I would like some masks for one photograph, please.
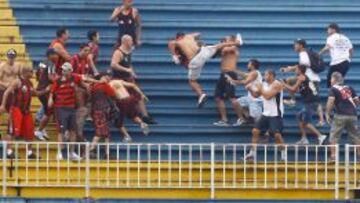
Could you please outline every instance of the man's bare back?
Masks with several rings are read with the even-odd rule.
[[[0,64],[0,80],[1,84],[6,84],[7,87],[9,84],[10,84],[19,77],[19,73],[22,66],[22,64],[18,62],[16,62],[12,65],[6,62]],[[0,84],[0,89],[5,89],[6,87],[4,87],[1,85]]]
[[[125,82],[121,80],[113,80],[109,82],[109,85],[115,90],[115,94],[116,93],[118,98],[125,99],[129,97],[130,96],[129,93],[123,83]]]
[[[200,48],[198,41],[197,41],[193,35],[186,35],[181,39],[177,40],[177,46],[188,60],[191,61],[189,60],[193,59],[198,52]]]
[[[222,54],[221,66],[221,70],[222,72],[226,72],[235,71],[237,68],[237,64],[239,57],[239,52],[237,47],[233,46],[231,47],[225,47],[222,51],[221,56]]]

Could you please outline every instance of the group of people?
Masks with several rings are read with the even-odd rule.
[[[124,125],[124,119],[128,118],[140,127],[144,135],[150,134],[149,125],[157,123],[147,112],[146,103],[148,99],[142,91],[136,81],[137,76],[131,60],[131,53],[136,47],[141,45],[141,25],[140,16],[136,8],[132,8],[132,0],[124,0],[122,5],[114,10],[110,20],[118,23],[119,27],[118,39],[115,44],[110,69],[104,72],[99,72],[97,68],[99,53],[100,32],[93,30],[87,32],[88,42],[81,44],[78,53],[71,55],[67,50],[66,45],[70,37],[69,29],[62,27],[56,31],[56,37],[50,44],[46,52],[46,58],[40,63],[35,71],[30,67],[17,62],[17,53],[13,48],[7,51],[7,61],[0,64],[0,98],[1,102],[0,113],[9,113],[7,136],[3,136],[4,140],[11,141],[21,138],[29,142],[35,139],[42,140],[50,139],[45,129],[52,116],[56,121],[58,133],[57,139],[61,144],[65,141],[76,142],[85,141],[84,130],[86,120],[92,120],[95,130],[95,134],[90,147],[90,156],[96,156],[96,145],[103,138],[107,144],[110,140],[110,127],[115,126],[120,130],[124,142],[131,142],[132,139]],[[38,126],[36,130],[31,111],[32,96],[37,96],[42,104],[37,114]],[[80,160],[85,152],[76,150],[74,145],[69,145],[69,160]],[[7,147],[7,156],[12,159],[15,155],[10,141]],[[29,159],[38,157],[29,144],[29,150],[25,153]],[[56,159],[63,160],[63,145],[57,154]],[[33,86],[31,79],[35,73],[37,81],[37,87]]]
[[[68,29],[63,27],[57,30],[56,37],[50,44],[46,52],[46,59],[40,63],[36,71],[37,87],[33,87],[31,80],[34,70],[15,61],[17,54],[13,48],[7,52],[7,61],[0,64],[0,113],[9,113],[8,134],[4,139],[11,141],[19,137],[31,142],[36,138],[40,140],[50,139],[45,129],[52,116],[56,120],[58,132],[58,141],[85,141],[84,128],[87,119],[91,118],[96,131],[90,149],[90,156],[96,156],[96,146],[100,139],[110,142],[110,129],[112,125],[118,127],[123,136],[123,142],[131,142],[131,137],[123,124],[126,116],[140,127],[146,136],[149,132],[149,125],[157,123],[149,114],[146,107],[147,98],[136,81],[137,75],[131,59],[131,54],[141,44],[141,21],[139,11],[132,6],[132,0],[123,0],[123,5],[116,8],[109,19],[119,25],[119,36],[114,48],[109,71],[99,72],[97,68],[100,34],[95,30],[90,30],[87,35],[89,41],[80,45],[78,54],[72,55],[66,50],[66,44],[70,36]],[[333,23],[328,26],[328,38],[325,47],[318,53],[308,50],[305,39],[297,39],[294,43],[294,49],[299,55],[298,64],[281,68],[281,72],[295,72],[295,77],[280,80],[274,70],[267,69],[262,76],[260,60],[253,58],[248,61],[247,71],[240,71],[237,66],[240,54],[240,48],[244,43],[241,35],[226,36],[216,45],[205,45],[200,39],[200,33],[177,33],[175,37],[169,41],[168,46],[174,64],[183,64],[188,71],[189,85],[198,97],[198,107],[202,108],[209,97],[198,82],[205,63],[213,58],[221,58],[221,73],[215,87],[215,99],[220,118],[214,125],[223,127],[230,126],[225,105],[225,100],[230,100],[237,117],[234,127],[254,122],[252,133],[253,146],[245,159],[256,159],[256,146],[261,135],[273,135],[280,146],[282,159],[287,159],[282,136],[284,113],[284,104],[295,105],[295,93],[300,93],[304,108],[299,112],[298,117],[301,140],[296,144],[309,144],[306,133],[309,131],[317,136],[319,145],[323,144],[327,137],[316,128],[325,125],[325,120],[331,125],[330,144],[337,144],[343,129],[347,130],[354,143],[360,144],[357,126],[357,108],[359,101],[354,89],[344,83],[344,78],[349,69],[353,48],[349,39],[341,33],[338,25]],[[320,101],[320,80],[319,73],[324,70],[321,55],[328,51],[330,52],[331,60],[327,78],[329,93],[325,115]],[[31,101],[33,95],[37,95],[42,105],[38,113],[38,127],[36,131],[31,111]],[[69,158],[73,160],[81,160],[82,154],[71,144]],[[239,98],[236,95],[236,86],[242,86],[248,91],[247,95]],[[6,153],[10,157],[14,157],[14,151],[10,141]],[[26,154],[30,158],[38,157],[30,147]],[[313,126],[312,119],[316,112],[319,118],[318,124]],[[55,158],[62,161],[63,153],[60,148]],[[290,99],[284,100],[284,91],[290,92]],[[331,158],[335,159],[335,152],[333,148]],[[337,113],[331,118],[334,107]],[[108,157],[109,150],[105,150]]]
[[[250,59],[247,66],[247,72],[236,69],[239,58],[239,47],[244,44],[240,34],[236,36],[226,36],[219,44],[208,46],[201,42],[199,33],[178,33],[175,38],[169,41],[168,45],[174,64],[183,64],[188,71],[189,84],[198,97],[198,103],[199,109],[206,103],[207,95],[197,81],[206,62],[212,58],[221,57],[221,73],[215,89],[215,98],[220,118],[214,125],[223,127],[230,126],[225,106],[225,101],[230,100],[237,117],[237,122],[232,126],[239,126],[253,122],[252,139],[253,147],[245,158],[250,159],[256,158],[256,145],[259,141],[260,135],[273,135],[277,144],[281,145],[281,159],[286,160],[286,153],[284,147],[284,141],[282,137],[284,114],[284,105],[295,106],[295,94],[299,92],[304,107],[298,114],[298,122],[301,138],[296,144],[301,145],[309,144],[307,133],[312,133],[317,137],[319,145],[323,145],[328,136],[321,133],[317,128],[325,125],[325,121],[331,125],[330,136],[329,140],[331,144],[337,144],[344,129],[355,144],[360,144],[357,120],[357,108],[359,101],[355,91],[352,87],[343,83],[349,68],[353,50],[352,42],[345,35],[340,32],[340,27],[332,22],[327,28],[328,37],[324,48],[318,54],[308,48],[305,39],[298,39],[294,41],[294,49],[299,55],[299,61],[294,65],[280,68],[280,72],[294,72],[296,76],[288,78],[277,78],[275,70],[267,69],[262,77],[260,70],[260,63],[258,59]],[[321,55],[330,51],[331,62],[327,77],[327,84],[329,91],[325,117],[320,97],[320,85],[321,79],[319,75],[326,68]],[[235,92],[235,87],[241,85],[248,91],[248,95],[237,98]],[[317,125],[313,125],[313,118],[317,113],[319,120]],[[284,91],[289,91],[290,99],[284,100]],[[331,149],[331,159],[335,160],[335,150]],[[335,108],[335,116],[331,116]]]

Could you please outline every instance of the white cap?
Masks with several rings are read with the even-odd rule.
[[[66,62],[61,66],[63,67],[61,67],[63,71],[70,72],[74,71],[73,70],[73,68],[71,64],[67,62]]]

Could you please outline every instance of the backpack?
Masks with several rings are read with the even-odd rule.
[[[310,61],[310,68],[316,73],[320,73],[324,71],[326,67],[323,59],[319,54],[315,52],[310,49],[306,51],[309,57]]]

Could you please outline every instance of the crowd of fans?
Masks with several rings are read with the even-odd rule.
[[[109,71],[99,72],[97,67],[99,54],[100,32],[91,29],[87,34],[88,42],[80,45],[78,53],[72,55],[65,49],[70,36],[68,29],[64,27],[57,29],[56,36],[46,51],[46,58],[38,66],[36,70],[37,88],[32,83],[33,69],[16,61],[17,53],[11,48],[7,53],[7,61],[0,64],[0,96],[1,102],[0,113],[9,113],[8,135],[3,140],[11,141],[20,137],[30,142],[35,139],[50,140],[45,128],[53,116],[57,124],[59,142],[70,141],[70,142],[85,141],[84,126],[87,119],[91,119],[95,128],[95,134],[90,149],[91,156],[96,156],[96,145],[103,138],[106,143],[110,142],[110,128],[114,123],[119,129],[125,142],[132,141],[123,121],[127,117],[140,127],[146,136],[149,132],[149,125],[157,123],[149,114],[146,107],[148,99],[136,82],[137,75],[131,59],[132,52],[141,44],[141,23],[139,11],[132,6],[132,0],[123,0],[123,5],[115,8],[110,20],[117,23],[119,27],[118,39],[114,47]],[[316,129],[325,125],[325,121],[331,125],[329,142],[334,145],[338,142],[343,130],[347,130],[354,143],[359,144],[359,135],[357,127],[357,108],[359,101],[354,89],[344,83],[344,78],[349,69],[353,48],[349,39],[341,33],[338,25],[332,22],[327,30],[329,36],[325,46],[318,54],[308,49],[305,39],[295,39],[294,49],[300,56],[297,64],[281,68],[281,72],[294,72],[296,76],[285,79],[277,78],[275,70],[267,69],[262,76],[260,70],[261,64],[258,59],[249,59],[246,72],[239,70],[237,66],[239,60],[240,48],[244,43],[241,35],[227,36],[217,44],[208,46],[200,41],[200,33],[178,33],[167,45],[175,64],[183,64],[188,71],[189,85],[198,97],[198,107],[202,109],[208,98],[198,81],[205,63],[215,57],[221,58],[221,74],[215,89],[215,100],[221,119],[213,124],[222,127],[230,126],[225,105],[225,100],[230,100],[237,117],[234,127],[253,123],[252,140],[253,146],[245,158],[252,159],[256,157],[256,145],[261,135],[274,136],[281,149],[281,159],[287,159],[282,136],[284,113],[284,104],[295,106],[295,93],[301,94],[304,108],[298,113],[298,122],[301,138],[297,144],[302,145],[309,144],[307,132],[315,133],[321,146],[328,137]],[[327,79],[329,94],[325,114],[320,99],[320,72],[324,71],[325,65],[321,57],[326,51],[330,51],[331,61]],[[34,95],[38,97],[42,105],[37,115],[38,125],[36,131],[31,111],[31,100]],[[69,159],[81,161],[82,155],[76,150],[74,145],[70,145]],[[249,93],[245,96],[236,98],[236,86],[243,86]],[[10,142],[7,148],[7,157],[14,158],[14,151]],[[26,154],[30,158],[38,157],[30,147]],[[313,125],[312,118],[316,113],[319,118],[318,125]],[[283,99],[283,91],[288,91],[291,95],[289,100]],[[57,160],[63,160],[61,148],[56,155]],[[331,158],[335,159],[335,152],[333,148]],[[334,107],[336,116],[331,117]]]

